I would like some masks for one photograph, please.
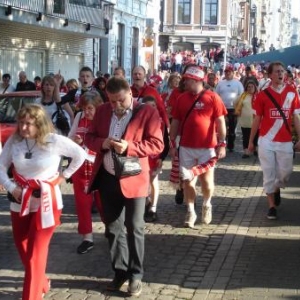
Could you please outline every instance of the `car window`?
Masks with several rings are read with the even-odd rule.
[[[26,104],[33,103],[35,102],[36,97],[20,97],[16,96],[14,97],[9,97],[1,98],[0,101],[0,123],[12,123],[16,122],[16,117],[17,113],[22,106]]]

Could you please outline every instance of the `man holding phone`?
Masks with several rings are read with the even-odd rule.
[[[164,147],[159,115],[156,109],[148,105],[140,105],[137,101],[133,100],[129,84],[123,77],[112,77],[107,83],[107,91],[109,102],[104,104],[97,109],[93,122],[86,136],[86,146],[97,154],[88,191],[99,190],[102,206],[101,217],[105,225],[105,234],[109,243],[112,266],[115,273],[114,279],[108,284],[107,289],[111,291],[118,291],[128,279],[129,281],[128,290],[129,296],[137,296],[141,294],[142,288],[144,249],[144,213],[146,196],[148,196],[149,180],[149,171],[148,156],[160,154]],[[125,156],[138,157],[142,170],[140,174],[121,178],[116,176],[112,154],[112,150],[121,155]]]

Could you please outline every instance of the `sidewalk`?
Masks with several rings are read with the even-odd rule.
[[[300,299],[300,220],[299,216],[300,208],[300,190],[299,185],[300,153],[295,160],[295,169],[287,189],[282,192],[282,204],[278,210],[278,220],[271,221],[266,218],[267,204],[262,189],[262,176],[257,158],[241,159],[241,152],[228,153],[227,158],[219,162],[216,171],[216,188],[213,200],[213,220],[211,225],[201,225],[201,198],[199,189],[197,201],[197,209],[198,219],[194,230],[182,227],[185,214],[185,205],[175,205],[174,192],[167,182],[171,162],[166,161],[161,179],[161,194],[158,209],[158,221],[154,224],[146,224],[145,259],[145,275],[143,281],[143,292],[139,299],[151,300],[216,299],[236,300],[257,299]],[[118,293],[109,293],[105,291],[106,284],[113,276],[108,258],[108,245],[103,233],[104,227],[98,215],[94,215],[95,248],[87,254],[81,255],[76,254],[76,248],[81,241],[77,231],[77,224],[72,193],[70,185],[65,185],[63,189],[65,206],[62,220],[63,224],[57,230],[51,242],[47,272],[52,281],[52,288],[44,299],[59,300],[77,300],[126,299],[126,286]],[[2,242],[0,248],[0,300],[15,300],[20,298],[23,278],[23,269],[13,243],[9,217],[9,204],[4,196],[0,196],[0,226]]]

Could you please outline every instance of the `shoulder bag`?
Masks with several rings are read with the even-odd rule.
[[[140,163],[139,157],[134,157],[119,155],[121,154],[116,153],[114,149],[112,149],[112,155],[114,166],[115,176],[118,178],[123,178],[125,177],[137,175],[141,173],[142,169]],[[132,114],[132,116],[128,123],[129,124],[143,105],[144,104],[139,104],[134,110]],[[126,127],[125,131],[123,135],[125,134],[127,127]]]
[[[180,136],[181,136],[183,132],[183,128],[186,121],[188,117],[192,111],[196,104],[201,98],[205,92],[206,91],[204,88],[203,90],[199,95],[190,108],[186,114],[182,123],[181,128],[181,132]]]
[[[53,113],[52,118],[51,118],[54,125],[60,130],[63,135],[67,136],[70,130],[70,125],[67,117],[66,117],[65,113],[62,108],[61,105],[57,105],[57,110]]]
[[[275,99],[267,89],[263,90],[263,91],[268,97],[277,109],[281,116],[284,122],[285,126],[287,130],[291,135],[292,137],[292,133],[286,117],[277,101]],[[295,158],[295,148],[293,148],[293,158]],[[294,145],[295,143],[295,141],[291,141],[293,142]]]
[[[287,119],[280,106],[273,96],[271,94],[266,88],[263,92],[264,92],[275,106],[280,114],[289,133],[291,133],[291,130],[287,121]]]

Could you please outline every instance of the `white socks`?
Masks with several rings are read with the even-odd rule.
[[[93,233],[90,233],[82,235],[83,236],[83,240],[84,240],[88,241],[93,242]]]
[[[210,198],[206,200],[204,198],[203,201],[203,206],[211,207],[212,206],[211,202],[211,198]]]

